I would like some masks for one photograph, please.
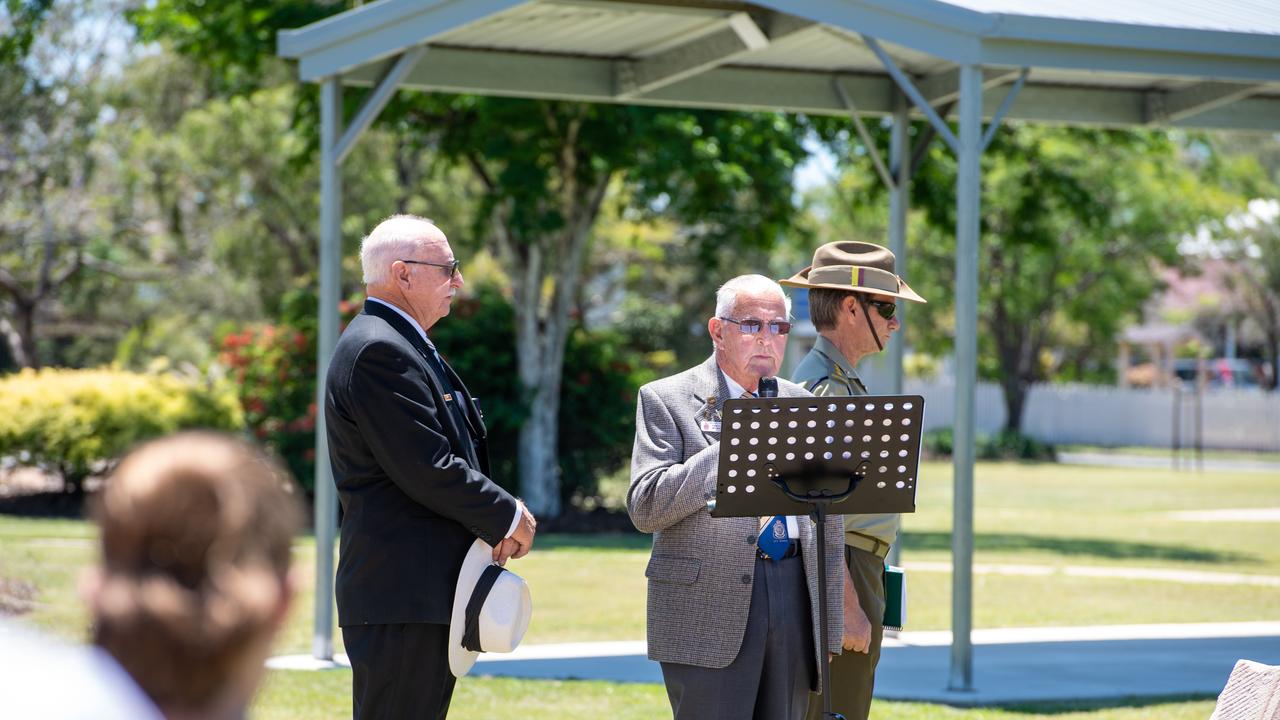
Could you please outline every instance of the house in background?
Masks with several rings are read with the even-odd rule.
[[[1160,271],[1166,289],[1150,302],[1144,312],[1147,322],[1127,328],[1121,335],[1117,360],[1117,376],[1121,387],[1169,387],[1176,383],[1192,385],[1202,383],[1207,387],[1252,388],[1271,386],[1265,363],[1261,362],[1263,349],[1260,337],[1255,337],[1231,282],[1236,262],[1222,258],[1202,257],[1195,261],[1195,274],[1184,274],[1177,269],[1167,268]]]

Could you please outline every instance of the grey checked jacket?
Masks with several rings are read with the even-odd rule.
[[[630,518],[640,531],[654,534],[652,556],[645,573],[648,580],[647,615],[648,656],[653,660],[714,668],[727,667],[738,655],[746,625],[755,566],[758,525],[757,518],[712,518],[705,503],[715,496],[720,433],[703,431],[701,421],[722,408],[728,389],[713,357],[699,366],[643,386],[639,391],[630,488],[626,499]],[[841,515],[833,515],[827,521],[829,648],[838,653],[841,649],[843,584]],[[815,652],[819,652],[816,529],[811,519],[800,518],[802,553],[809,588],[812,622]],[[779,397],[809,396],[802,387],[779,378]]]

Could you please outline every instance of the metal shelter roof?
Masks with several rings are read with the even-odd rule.
[[[279,54],[299,61],[300,78],[308,82],[339,75],[349,85],[374,85],[390,59],[414,46],[425,45],[428,54],[404,76],[399,86],[423,90],[672,106],[782,110],[843,115],[849,110],[831,84],[837,77],[860,113],[891,114],[895,84],[862,35],[875,37],[931,104],[944,105],[957,95],[955,69],[960,63],[984,66],[984,116],[991,117],[1021,67],[1032,69],[1008,119],[1104,126],[1165,125],[1223,129],[1280,130],[1280,8],[1262,0],[809,0],[738,2],[715,0],[633,2],[629,0],[381,0],[279,35]]]

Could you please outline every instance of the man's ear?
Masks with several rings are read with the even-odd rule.
[[[854,295],[850,294],[845,297],[842,301],[842,304],[846,312],[848,312],[855,316],[856,316],[859,303],[857,299]]]
[[[410,265],[400,261],[396,261],[390,266],[392,277],[396,284],[402,286],[407,286],[410,281]]]
[[[723,326],[723,322],[716,317],[713,317],[708,320],[708,331],[713,341],[713,344],[718,348],[722,341],[721,334],[721,330]]]

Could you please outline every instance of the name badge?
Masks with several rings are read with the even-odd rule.
[[[712,420],[703,420],[701,423],[701,428],[703,432],[709,432],[720,433],[722,424],[720,421]]]

